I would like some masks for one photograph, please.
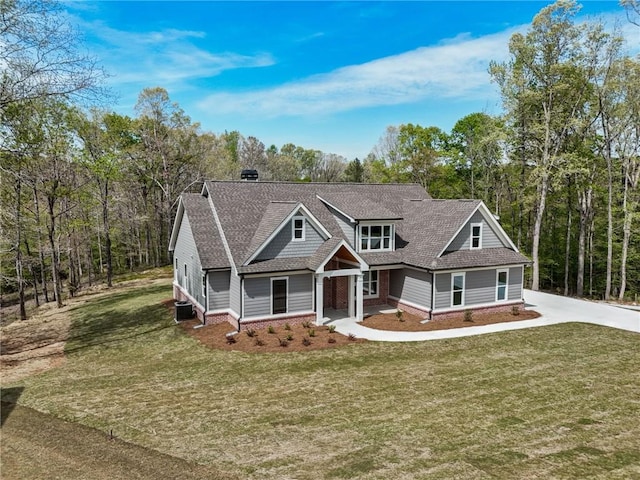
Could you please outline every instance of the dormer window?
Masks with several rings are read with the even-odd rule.
[[[305,241],[305,218],[301,216],[293,217],[292,224],[292,241]]]
[[[471,228],[470,249],[482,249],[482,223],[472,223]]]
[[[359,225],[360,251],[389,251],[394,249],[394,228],[393,224],[373,224],[369,225]]]

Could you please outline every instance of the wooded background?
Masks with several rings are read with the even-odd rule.
[[[577,4],[562,0],[541,10],[525,34],[514,34],[509,43],[510,60],[491,64],[489,74],[501,91],[505,112],[499,117],[475,112],[460,119],[449,133],[436,127],[408,124],[389,126],[365,159],[352,159],[291,144],[267,147],[258,139],[235,131],[205,132],[158,86],[141,91],[133,118],[98,107],[110,93],[101,88],[105,73],[90,57],[82,56],[78,37],[65,21],[60,5],[47,0],[2,0],[0,7],[0,117],[0,287],[4,299],[15,297],[21,318],[26,318],[28,301],[38,305],[72,296],[86,286],[102,282],[111,285],[113,274],[169,264],[168,242],[179,195],[186,191],[200,191],[204,179],[237,180],[243,168],[258,169],[261,180],[331,182],[417,182],[435,198],[475,198],[483,200],[518,246],[534,262],[527,273],[529,287],[571,295],[636,300],[640,289],[639,191],[640,169],[640,58],[627,56],[623,39],[597,22],[576,24]],[[623,1],[632,24],[640,19],[637,0]]]

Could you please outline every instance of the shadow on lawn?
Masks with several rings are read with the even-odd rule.
[[[132,309],[128,304],[137,300],[139,297],[167,292],[167,288],[164,284],[118,293],[92,302],[89,306],[85,305],[79,317],[73,320],[64,353],[70,353],[89,347],[114,343],[170,328],[174,325],[166,307],[160,302],[149,304]]]
[[[20,386],[21,387],[0,388],[0,397],[1,401],[0,410],[0,426],[4,425],[5,422],[15,407],[19,398],[25,388]]]

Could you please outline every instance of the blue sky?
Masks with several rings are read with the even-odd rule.
[[[66,4],[68,13],[84,37],[86,47],[111,76],[107,84],[119,96],[112,108],[119,113],[131,115],[139,93],[146,87],[161,86],[203,130],[219,133],[238,129],[244,136],[255,135],[267,146],[290,143],[344,156],[349,159],[366,157],[388,126],[409,123],[439,127],[449,132],[457,120],[472,112],[501,113],[499,93],[487,74],[488,62],[506,60],[508,40],[515,31],[524,31],[536,13],[550,2],[525,1],[349,2],[279,2],[71,1]],[[610,26],[617,21],[637,52],[640,44],[640,30],[626,21],[625,13],[616,1],[585,1],[581,13],[585,18],[599,16]]]

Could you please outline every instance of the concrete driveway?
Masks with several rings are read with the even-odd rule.
[[[538,311],[542,316],[536,319],[501,323],[491,325],[427,332],[394,332],[371,329],[363,326],[351,319],[342,319],[329,322],[335,325],[338,332],[346,335],[351,333],[360,338],[376,341],[402,342],[407,341],[420,341],[452,338],[543,326],[569,322],[585,322],[640,333],[640,312],[611,305],[525,290],[525,299],[526,307]]]

